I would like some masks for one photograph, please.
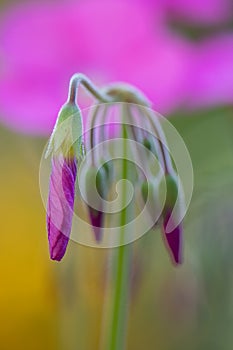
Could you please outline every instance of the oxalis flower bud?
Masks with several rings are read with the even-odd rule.
[[[158,208],[158,191],[155,185],[152,181],[143,181],[141,185],[141,192],[143,200],[146,205],[146,206],[148,213],[153,221],[155,220],[154,225],[157,223],[158,219],[156,213],[156,212]]]
[[[177,181],[174,177],[169,174],[165,176],[166,190],[166,194],[165,209],[166,211],[166,208],[173,208],[177,200],[178,196],[178,186]]]
[[[104,218],[103,205],[103,199],[106,199],[108,191],[107,187],[108,181],[108,175],[106,169],[106,167],[102,166],[97,170],[95,166],[91,166],[87,171],[85,175],[85,193],[87,202],[87,206],[89,214],[91,225],[92,225],[96,241],[100,243],[102,236],[102,230]]]
[[[82,141],[81,137],[82,133],[82,123],[80,111],[75,104],[68,103],[64,105],[59,113],[53,132],[50,139],[48,148],[46,153],[46,157],[52,153],[52,169],[50,179],[49,191],[47,209],[47,226],[50,254],[51,259],[60,261],[64,255],[66,250],[70,235],[72,224],[73,211],[75,194],[75,184],[77,172],[77,161],[82,155]]]
[[[165,179],[167,188],[166,200],[163,212],[163,224],[162,226],[166,243],[168,247],[171,257],[175,264],[182,264],[182,227],[181,223],[177,225],[174,215],[173,210],[175,204],[178,198],[178,186],[177,181],[174,177],[170,175],[166,175]],[[171,232],[168,232],[167,229],[168,223],[170,220],[173,228]]]

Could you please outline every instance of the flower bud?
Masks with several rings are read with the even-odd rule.
[[[169,174],[165,178],[167,190],[165,205],[163,215],[163,230],[166,243],[169,251],[171,255],[171,257],[175,264],[180,264],[182,261],[182,225],[176,223],[176,219],[174,215],[173,209],[178,198],[178,186],[177,181],[174,177]],[[167,231],[168,222],[170,222],[170,226],[174,228],[170,231]]]
[[[158,192],[155,185],[150,181],[144,181],[141,185],[141,192],[143,200],[146,206],[146,208],[152,220],[156,222],[154,222],[155,225],[158,220],[157,214],[158,206]]]
[[[71,231],[73,214],[75,191],[75,186],[77,171],[77,160],[82,154],[82,121],[80,111],[76,104],[66,103],[61,109],[58,116],[53,132],[50,138],[49,145],[45,156],[47,157],[52,152],[52,169],[50,179],[49,192],[47,208],[47,228],[51,259],[59,261],[65,254]]]
[[[168,233],[167,234],[166,228],[169,220],[173,220],[172,214],[169,210],[165,213],[163,223],[163,229],[164,235],[168,250],[170,253],[172,260],[176,265],[182,263],[182,246],[183,242],[182,235],[182,224],[180,224],[176,225],[174,222],[174,227],[172,231]]]
[[[165,209],[168,208],[173,208],[175,204],[178,197],[178,186],[177,182],[175,178],[169,174],[165,176],[166,190],[166,194]]]
[[[91,223],[92,224],[96,240],[98,243],[102,237],[102,230],[104,217],[103,206],[103,200],[106,199],[108,191],[107,180],[107,173],[104,166],[103,166],[98,170],[93,166],[87,170],[85,181],[85,191],[87,203],[88,210]]]
[[[98,170],[97,174],[96,175],[96,187],[98,192],[101,197],[101,198],[106,199],[108,192],[108,188],[107,186],[109,178],[110,170],[111,170],[109,166],[101,166]]]

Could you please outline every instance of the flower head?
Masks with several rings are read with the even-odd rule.
[[[128,202],[129,188],[126,183],[130,181],[139,189],[145,205],[143,209],[147,212],[145,219],[150,221],[148,226],[141,228],[144,232],[161,223],[169,252],[175,264],[181,264],[182,230],[175,209],[177,200],[179,203],[178,183],[176,174],[166,145],[166,141],[158,118],[153,114],[153,118],[147,108],[141,105],[148,106],[149,102],[139,91],[128,85],[121,84],[109,85],[104,89],[98,90],[83,74],[75,74],[71,80],[68,101],[61,109],[53,132],[50,140],[46,155],[52,154],[52,168],[47,213],[47,225],[51,259],[61,260],[65,253],[71,232],[75,195],[75,186],[77,171],[77,165],[79,165],[78,185],[80,194],[88,213],[89,223],[92,228],[96,242],[102,242],[105,219],[108,213],[106,209],[111,190],[121,180],[125,180],[119,187],[119,202],[107,218],[115,220],[113,231],[110,223],[110,233],[118,232],[116,240],[117,245],[126,244],[122,232],[126,235],[130,223],[137,211],[137,196],[133,194],[131,203]],[[90,120],[90,130],[84,132],[86,136],[82,137],[82,117],[79,109],[75,102],[79,84],[84,85],[93,95],[104,103],[95,105],[89,116]],[[166,191],[164,209],[161,204],[160,192],[161,176],[165,176]],[[115,117],[120,118],[120,122],[112,133]],[[139,161],[141,166],[137,168],[133,163]],[[147,125],[149,129],[143,129],[141,123]],[[145,168],[145,172],[139,172],[140,167]],[[134,124],[133,112],[138,123]],[[114,159],[118,160],[117,165],[112,164]],[[133,210],[125,210],[129,205]],[[117,112],[115,116],[113,110]],[[159,162],[160,166],[156,166]]]
[[[104,217],[104,208],[103,201],[106,197],[108,192],[107,180],[107,174],[105,168],[102,166],[99,170],[92,166],[91,166],[86,173],[86,177],[85,182],[86,186],[85,190],[87,199],[89,204],[87,206],[91,224],[93,229],[96,241],[100,243],[102,236],[102,232]]]

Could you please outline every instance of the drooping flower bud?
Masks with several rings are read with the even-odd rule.
[[[75,184],[77,172],[77,161],[82,155],[82,123],[80,111],[75,104],[68,103],[64,105],[59,113],[53,132],[51,136],[48,148],[46,153],[46,157],[52,152],[52,169],[50,179],[49,192],[47,208],[47,226],[50,254],[51,259],[59,261],[61,260],[65,253],[71,232],[75,192]]]
[[[85,182],[85,192],[90,220],[92,225],[96,241],[100,243],[102,236],[102,230],[104,218],[103,205],[103,200],[106,199],[108,191],[108,177],[106,167],[102,166],[97,170],[95,166],[91,166],[87,171],[85,177],[86,175]]]
[[[143,181],[141,185],[141,192],[143,200],[146,206],[147,211],[154,223],[154,225],[157,223],[158,219],[157,215],[158,205],[158,193],[157,189],[155,185],[152,181]]]
[[[182,225],[181,223],[177,225],[176,225],[174,221],[174,228],[171,232],[167,233],[166,230],[167,225],[170,220],[173,220],[171,211],[167,210],[167,211],[164,216],[163,223],[163,231],[165,236],[166,242],[168,246],[168,250],[170,251],[172,259],[173,260],[175,264],[181,264],[182,262],[182,246],[183,242],[182,235]]]
[[[182,223],[177,224],[174,215],[173,209],[178,198],[178,185],[176,179],[170,175],[166,175],[165,179],[166,183],[167,189],[166,199],[163,214],[163,230],[168,249],[175,264],[182,264]],[[168,232],[168,222],[172,230]]]
[[[169,174],[165,176],[166,188],[166,194],[165,209],[166,211],[166,208],[173,208],[177,200],[178,196],[178,186],[177,181],[174,177]]]

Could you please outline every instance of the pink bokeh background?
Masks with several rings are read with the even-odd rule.
[[[0,73],[0,114],[3,123],[19,131],[34,134],[50,134],[58,111],[66,98],[69,79],[74,72],[81,72],[89,76],[99,86],[116,81],[124,81],[135,85],[144,92],[153,103],[154,109],[168,117],[178,111],[188,113],[193,110],[233,104],[233,34],[226,24],[232,20],[231,15],[233,6],[230,0],[187,1],[181,0],[175,2],[171,0],[162,1],[122,0],[81,0],[77,1],[24,2],[5,7],[1,14],[0,37],[1,68]],[[176,27],[174,23],[193,28],[203,28],[204,34],[207,27],[209,35],[204,35],[195,40],[184,30]],[[85,107],[89,101],[81,97],[79,102]],[[216,32],[215,26],[221,28]]]

